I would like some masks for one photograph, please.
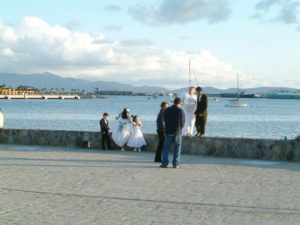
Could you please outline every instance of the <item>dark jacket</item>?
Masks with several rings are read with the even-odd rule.
[[[103,134],[108,134],[110,129],[109,124],[108,126],[108,122],[107,120],[107,124],[103,118],[100,120],[100,126],[102,135]]]
[[[198,115],[199,114],[207,114],[208,100],[207,96],[204,94],[202,94],[201,99],[199,102],[199,97],[197,97],[197,106],[196,110],[194,114]]]
[[[160,133],[162,132],[163,133],[165,132],[165,128],[164,115],[164,111],[166,110],[161,109],[159,113],[158,114],[156,122],[157,128],[157,132]]]
[[[165,129],[165,134],[168,135],[174,135],[181,134],[182,128],[184,127],[185,121],[185,116],[183,110],[177,106],[173,105],[172,106],[166,109],[164,113]]]

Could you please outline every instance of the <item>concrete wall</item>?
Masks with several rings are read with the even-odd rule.
[[[182,153],[195,154],[215,156],[254,159],[286,160],[300,161],[300,140],[282,140],[260,139],[232,138],[222,138],[208,137],[200,139],[193,137],[192,138],[184,137],[183,140]],[[64,131],[42,130],[7,129],[0,129],[0,143],[5,144],[41,145],[73,147],[82,147],[86,141],[90,141],[90,148],[101,149],[101,138],[99,132]],[[156,151],[157,139],[156,135],[150,134],[144,134],[148,145],[142,150],[149,151]]]

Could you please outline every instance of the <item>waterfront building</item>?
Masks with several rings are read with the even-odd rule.
[[[34,87],[26,86],[20,86],[16,88],[9,87],[4,85],[1,85],[0,88],[0,95],[37,95],[41,93],[40,90]]]

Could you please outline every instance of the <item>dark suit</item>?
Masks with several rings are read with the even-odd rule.
[[[163,147],[165,136],[165,128],[164,115],[164,111],[165,110],[161,109],[157,117],[156,123],[157,125],[157,132],[159,140],[159,141],[156,152],[155,157],[155,162],[161,162],[161,159]]]
[[[203,135],[205,134],[205,127],[207,119],[208,114],[207,110],[208,104],[208,99],[206,95],[204,94],[202,94],[201,97],[197,96],[197,107],[195,113],[196,117],[195,126],[197,130],[198,134]]]
[[[110,130],[109,126],[108,121],[106,121],[102,118],[100,121],[100,125],[102,137],[102,149],[105,149],[105,141],[107,144],[107,146],[110,150],[111,148],[111,144],[109,134],[109,130]]]

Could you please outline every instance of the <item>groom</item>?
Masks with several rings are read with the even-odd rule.
[[[196,89],[197,97],[197,107],[195,113],[194,113],[196,117],[195,125],[197,130],[197,135],[195,136],[202,137],[205,135],[205,128],[208,114],[207,110],[208,104],[208,100],[207,96],[203,93],[203,91],[201,87],[197,87]]]

